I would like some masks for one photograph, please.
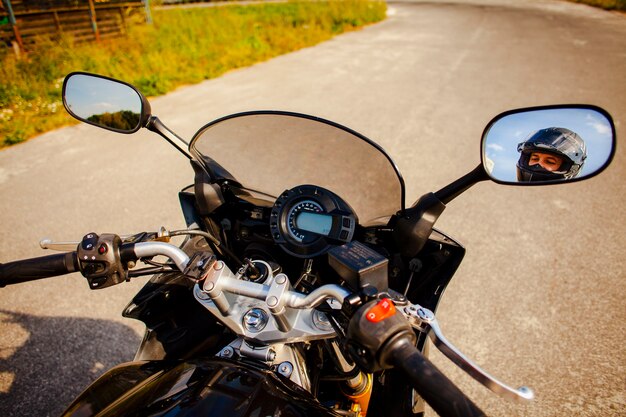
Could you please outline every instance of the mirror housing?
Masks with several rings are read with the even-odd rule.
[[[519,109],[506,112],[497,116],[488,124],[483,133],[481,147],[481,161],[486,174],[497,183],[513,185],[541,185],[573,182],[592,177],[604,170],[612,160],[615,150],[615,127],[611,116],[604,110],[598,107],[589,105],[559,105]]]
[[[133,86],[124,82],[100,75],[83,72],[72,72],[64,79],[62,94],[64,106],[70,115],[83,122],[115,132],[129,134],[135,132],[148,123],[151,115],[151,107],[146,98]]]

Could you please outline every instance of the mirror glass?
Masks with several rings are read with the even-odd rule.
[[[97,126],[125,133],[131,133],[139,129],[143,107],[141,97],[138,92],[128,85],[114,80],[103,78],[93,75],[76,73],[69,75],[66,79],[63,94],[65,107],[71,115],[80,120]]]
[[[482,157],[483,165],[488,175],[497,182],[512,184],[535,183],[554,183],[578,180],[595,175],[607,166],[613,155],[615,136],[614,125],[608,113],[594,106],[557,106],[546,108],[525,109],[505,113],[492,121],[485,131],[482,142]]]

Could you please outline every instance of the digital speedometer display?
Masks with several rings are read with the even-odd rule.
[[[271,211],[270,222],[270,228],[273,240],[284,250],[293,256],[308,258],[321,255],[334,246],[344,244],[352,240],[358,221],[351,207],[337,195],[326,189],[312,185],[301,185],[289,190],[285,190],[277,199]]]
[[[332,227],[332,216],[324,214],[320,214],[311,212],[305,212],[300,213],[296,218],[296,225],[297,229],[306,231],[322,235],[327,236],[329,235]]]
[[[309,237],[307,232],[315,232],[315,230],[311,230],[302,227],[299,223],[302,216],[303,215],[311,214],[322,213],[323,210],[320,204],[311,200],[306,200],[297,203],[290,208],[287,216],[288,230],[292,238],[299,242],[303,242],[308,237]],[[330,220],[332,226],[332,217]]]

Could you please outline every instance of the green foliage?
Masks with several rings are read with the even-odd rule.
[[[626,0],[570,0],[570,1],[587,4],[592,6],[599,7],[607,10],[611,10],[626,11]]]
[[[23,129],[17,129],[12,132],[4,137],[4,142],[8,145],[14,145],[17,143],[24,142],[26,139],[26,135]]]
[[[190,9],[175,8],[152,11],[154,25],[140,25],[129,28],[127,36],[95,43],[77,44],[67,38],[41,45],[34,51],[19,59],[9,53],[0,56],[0,147],[21,141],[34,135],[73,122],[61,106],[61,89],[64,76],[71,71],[87,71],[122,79],[134,85],[148,97],[163,94],[181,85],[195,83],[218,76],[229,70],[245,66],[324,41],[337,34],[385,19],[385,2],[362,0],[329,1],[273,3]]]
[[[4,141],[7,145],[11,145],[16,144],[22,142],[26,140],[25,133],[23,130],[19,129],[12,131],[9,135],[5,136]]]

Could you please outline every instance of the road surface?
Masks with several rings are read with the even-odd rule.
[[[474,168],[479,162],[479,143],[483,128],[494,115],[511,108],[560,103],[592,103],[608,110],[616,120],[618,139],[623,136],[626,111],[626,16],[560,1],[449,1],[435,2],[390,2],[388,20],[315,46],[153,99],[152,110],[169,126],[187,139],[204,123],[229,113],[257,109],[280,109],[313,114],[342,123],[375,140],[387,150],[404,174],[409,203],[424,193],[438,189]],[[617,416],[626,413],[626,350],[622,339],[626,333],[626,282],[624,270],[625,147],[620,146],[612,165],[602,175],[585,182],[551,187],[519,188],[482,182],[448,205],[437,226],[467,245],[468,253],[439,307],[438,318],[447,337],[490,373],[513,385],[527,384],[536,390],[538,400],[528,405],[513,404],[496,397],[433,352],[432,359],[491,416]],[[73,241],[90,231],[123,233],[185,226],[178,207],[177,191],[194,180],[188,161],[164,141],[147,131],[126,137],[83,125],[58,130],[0,152],[0,262],[45,254],[37,246],[42,237]],[[130,360],[141,337],[142,325],[120,317],[120,312],[144,281],[140,280],[103,291],[90,291],[81,276],[73,275],[0,289],[0,415],[57,415],[92,379],[119,362]]]

